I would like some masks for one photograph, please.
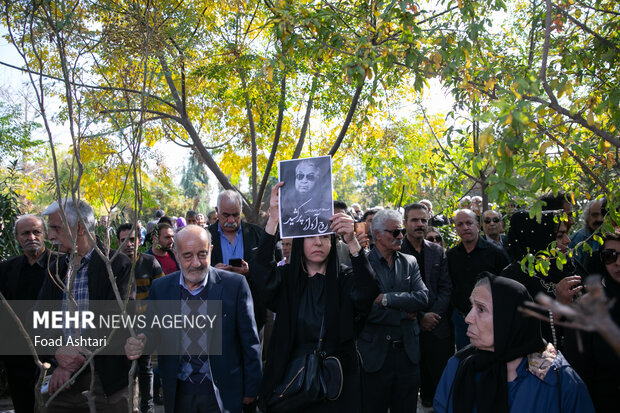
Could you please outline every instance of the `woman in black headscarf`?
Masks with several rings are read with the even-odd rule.
[[[351,254],[352,268],[339,265],[337,255],[335,237],[330,235],[294,239],[289,264],[277,267],[275,261],[269,261],[275,247],[278,222],[278,190],[284,183],[278,183],[272,190],[266,233],[260,245],[253,271],[253,278],[259,282],[263,291],[262,295],[268,308],[276,313],[276,317],[259,396],[259,407],[268,413],[267,403],[273,396],[275,389],[283,380],[290,361],[316,350],[322,323],[325,329],[323,350],[328,355],[337,357],[343,367],[343,388],[339,398],[313,406],[303,411],[338,412],[355,412],[360,410],[360,392],[359,363],[354,340],[380,291],[372,270],[355,236],[353,218],[343,213],[332,216],[331,229],[343,237]]]
[[[513,280],[487,273],[476,285],[471,295],[472,308],[466,318],[471,345],[463,349],[450,359],[438,386],[434,402],[434,411],[438,413],[452,412],[457,413],[490,413],[521,412],[535,413],[578,412],[595,412],[585,385],[559,352],[550,344],[546,344],[540,333],[540,321],[522,314],[519,309],[525,301],[530,301],[531,297],[523,285]]]
[[[516,211],[511,218],[508,240],[508,250],[512,263],[503,270],[500,275],[517,281],[524,285],[533,298],[539,293],[544,293],[564,304],[569,304],[582,289],[581,280],[581,275],[585,272],[575,266],[571,257],[565,255],[563,260],[555,256],[548,257],[549,268],[544,276],[539,270],[532,277],[527,271],[523,271],[521,261],[529,253],[535,256],[541,251],[546,250],[555,240],[555,245],[560,252],[567,253],[570,240],[567,235],[567,222],[556,222],[559,214],[554,211],[543,211],[540,223],[536,218],[530,218],[528,210]],[[562,330],[554,325],[553,313],[549,313],[544,315],[549,317],[550,322],[543,325],[542,330],[543,337],[557,348],[562,335]]]

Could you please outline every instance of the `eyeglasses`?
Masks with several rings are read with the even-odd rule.
[[[400,235],[405,235],[405,229],[403,228],[399,229],[389,230],[385,229],[384,231],[389,233],[395,238],[396,238]]]
[[[489,224],[492,222],[497,223],[501,221],[502,220],[498,217],[493,217],[492,219],[490,218],[486,218],[484,219],[484,223]]]
[[[600,254],[602,260],[605,265],[609,265],[614,263],[616,262],[619,255],[620,255],[620,251],[618,251],[611,249],[603,249]]]
[[[430,241],[431,242],[438,242],[438,243],[442,242],[442,237],[439,235],[434,237],[432,236],[427,237],[426,240]]]
[[[307,174],[299,173],[295,176],[297,180],[303,180],[305,176],[305,178],[310,181],[314,181],[316,178],[316,174],[312,173]]]

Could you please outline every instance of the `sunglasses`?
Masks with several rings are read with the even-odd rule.
[[[314,181],[316,178],[316,174],[312,173],[307,174],[299,173],[295,176],[297,180],[303,180],[305,176],[305,178],[310,181]]]
[[[426,237],[428,238],[425,239],[431,242],[438,242],[438,243],[442,242],[442,237],[438,235],[438,236],[433,237],[433,236]]]
[[[398,229],[390,230],[385,229],[384,231],[389,233],[393,236],[392,237],[396,238],[400,235],[402,235],[404,236],[406,231],[405,230],[403,227],[402,229]]]
[[[501,221],[502,220],[498,217],[493,217],[495,218],[486,218],[484,219],[484,223],[489,224],[492,222],[497,223]]]
[[[611,249],[606,249],[601,251],[600,255],[602,260],[605,265],[609,265],[614,263],[616,262],[619,255],[620,255],[620,251],[618,251]]]

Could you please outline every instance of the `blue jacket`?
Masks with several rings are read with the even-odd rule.
[[[222,412],[242,412],[242,397],[257,397],[262,376],[259,340],[253,314],[253,305],[248,285],[244,277],[238,274],[210,267],[207,286],[209,300],[221,300],[222,312],[220,320],[224,320],[221,326],[222,338],[222,355],[210,355],[209,360],[213,378],[214,389]],[[174,413],[178,368],[181,361],[181,350],[173,356],[169,351],[158,356],[159,368],[164,391],[164,406],[166,413]],[[153,281],[147,301],[162,300],[181,301],[180,272],[175,272]],[[178,341],[178,336],[167,334],[167,330],[160,329],[156,331],[144,331],[147,337],[145,353],[156,351],[162,340],[174,339]],[[181,343],[173,343],[180,348]]]
[[[595,411],[586,386],[578,375],[568,363],[562,354],[559,352],[542,380],[528,370],[528,358],[525,356],[517,368],[517,378],[513,381],[508,383],[509,404],[511,413],[520,413],[524,412],[533,413],[566,413],[570,412],[589,413]],[[453,412],[452,385],[460,360],[454,355],[449,361],[443,373],[436,391],[433,408],[436,413],[449,413]],[[560,391],[562,396],[561,409],[558,400]],[[475,405],[473,413],[477,411]]]

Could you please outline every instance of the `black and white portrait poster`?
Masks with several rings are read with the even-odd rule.
[[[280,189],[280,200],[279,204],[281,237],[305,237],[332,233],[329,220],[333,214],[332,169],[331,156],[316,157],[292,160],[279,162],[279,180],[285,183]]]

